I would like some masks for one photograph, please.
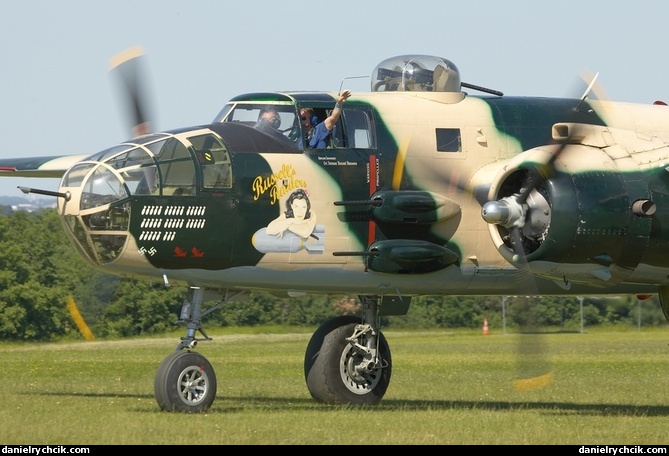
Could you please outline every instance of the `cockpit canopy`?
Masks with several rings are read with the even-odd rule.
[[[377,66],[372,74],[371,87],[372,92],[391,91],[451,92],[461,92],[460,74],[456,66],[450,61],[440,57],[425,55],[403,55],[386,59]]]

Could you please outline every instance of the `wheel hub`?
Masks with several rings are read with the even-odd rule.
[[[189,404],[195,404],[201,401],[206,397],[207,387],[207,377],[205,372],[200,368],[194,367],[190,367],[181,372],[179,386],[180,390],[179,393],[183,401]]]
[[[366,394],[373,390],[378,383],[381,377],[381,368],[376,365],[371,358],[371,354],[364,356],[360,355],[354,347],[350,345],[343,350],[340,365],[340,373],[343,383],[350,392],[361,395]]]

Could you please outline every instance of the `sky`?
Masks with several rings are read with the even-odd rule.
[[[131,137],[118,82],[109,70],[109,59],[129,48],[140,45],[144,51],[154,130],[163,130],[210,123],[229,98],[247,92],[281,90],[338,90],[342,84],[354,92],[369,91],[369,78],[345,79],[370,75],[378,63],[390,57],[406,54],[427,54],[447,58],[459,68],[463,82],[492,88],[514,96],[572,97],[579,75],[586,71],[599,74],[598,81],[612,100],[645,103],[669,99],[669,63],[665,25],[669,12],[669,2],[658,0],[623,1],[619,0],[563,0],[559,2],[479,0],[417,0],[411,1],[339,0],[335,2],[256,0],[251,1],[193,0],[11,0],[4,2],[0,19],[0,158],[78,154],[93,154]],[[56,191],[60,180],[0,177],[0,196],[21,196],[19,185]]]

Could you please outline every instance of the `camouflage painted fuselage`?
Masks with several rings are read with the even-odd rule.
[[[568,141],[540,190],[548,205],[535,207],[543,213],[526,254],[540,294],[611,294],[649,292],[668,282],[669,216],[667,163],[669,159],[669,107],[559,99],[468,95],[462,92],[386,92],[357,93],[347,102],[331,148],[304,149],[228,117],[238,108],[271,104],[299,117],[301,107],[312,107],[326,116],[336,100],[336,93],[257,93],[234,98],[213,124],[134,139],[81,162],[78,173],[68,172],[60,189],[73,195],[59,204],[66,228],[80,252],[95,266],[114,274],[164,278],[207,288],[264,290],[291,293],[311,292],[386,295],[455,294],[517,294],[517,270],[505,230],[482,220],[481,205],[521,190],[524,170],[550,156],[556,138]],[[307,216],[301,214],[300,228],[289,228],[291,205],[298,193],[308,206]],[[113,180],[119,191],[99,197],[91,175]],[[152,169],[152,186],[130,185],[128,175],[145,176]],[[207,181],[212,166],[225,162],[224,179]],[[218,157],[212,158],[200,139],[215,140]],[[637,201],[653,206],[652,214],[632,210]],[[587,125],[572,135],[563,132],[576,124]]]

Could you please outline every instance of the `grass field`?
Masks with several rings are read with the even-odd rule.
[[[176,347],[181,333],[162,338],[47,344],[0,343],[0,379],[6,393],[0,411],[0,441],[4,444],[495,444],[667,444],[669,440],[669,331],[665,329],[592,330],[583,334],[552,334],[544,336],[554,379],[550,388],[521,392],[513,389],[519,335],[483,334],[479,331],[384,331],[393,356],[392,381],[383,402],[375,407],[327,406],[312,401],[303,377],[303,353],[312,331],[285,333],[286,329],[265,329],[255,334],[210,330],[213,341],[201,343],[198,348],[213,364],[218,380],[217,400],[206,414],[161,413],[153,396],[153,379],[159,363]]]

